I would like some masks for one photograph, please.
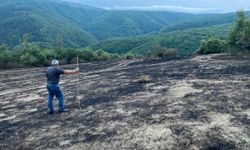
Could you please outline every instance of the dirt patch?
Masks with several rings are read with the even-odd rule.
[[[202,91],[203,90],[193,88],[192,85],[191,85],[184,81],[179,81],[181,82],[177,82],[176,85],[175,85],[169,90],[169,94],[174,97],[177,98],[181,98],[188,94],[197,93],[201,93]]]

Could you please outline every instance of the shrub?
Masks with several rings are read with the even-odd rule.
[[[135,58],[135,54],[131,52],[126,52],[128,53],[124,54],[124,58],[127,59],[131,59]]]
[[[86,48],[88,49],[83,49],[78,51],[78,54],[79,58],[84,60],[88,62],[92,61],[96,61],[98,58],[97,54],[90,49]]]
[[[44,55],[45,55],[47,60],[50,60],[58,58],[56,53],[55,49],[45,48],[47,49],[43,49],[42,51]]]
[[[209,38],[208,41],[203,41],[205,40],[201,41],[201,42],[200,46],[195,53],[200,54],[209,54],[220,53],[224,52],[225,46],[226,46],[225,42],[217,38],[213,37],[211,38]]]
[[[3,43],[0,47],[0,62],[1,66],[0,67],[4,69],[6,69],[8,65],[9,62],[13,61],[13,55],[6,45],[4,44]]]
[[[115,54],[111,54],[111,58],[112,60],[116,60],[120,59],[121,56],[117,53],[113,53]]]
[[[26,65],[38,66],[42,66],[46,64],[46,57],[41,51],[39,47],[34,45],[28,45],[23,51],[23,53],[21,55],[20,60]]]
[[[61,55],[58,57],[66,64],[68,64],[72,62],[72,60],[76,58],[77,57],[77,53],[78,53],[76,49],[64,48],[62,49],[61,50]]]
[[[96,51],[96,55],[97,55],[99,61],[106,61],[111,59],[112,57],[112,55],[105,51],[101,49],[100,49]]]
[[[111,57],[109,53],[106,52],[104,53],[100,56],[99,56],[98,60],[105,61],[109,60],[110,58],[111,60]]]
[[[99,48],[96,52],[97,56],[99,57],[104,53],[106,53],[104,50],[100,49]]]
[[[166,57],[175,56],[176,56],[177,52],[177,49],[171,48],[167,48],[159,46],[157,46],[153,48],[154,54],[154,56],[162,58]]]

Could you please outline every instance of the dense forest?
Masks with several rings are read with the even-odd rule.
[[[216,14],[196,14],[165,12],[149,11],[113,11],[96,8],[88,6],[58,1],[54,1],[46,0],[42,1],[36,0],[14,0],[6,1],[0,0],[0,56],[1,68],[32,66],[43,66],[48,64],[50,60],[55,58],[61,60],[62,64],[72,63],[77,55],[83,61],[97,61],[121,59],[127,59],[135,57],[151,57],[157,56],[162,57],[170,55],[186,56],[195,53],[205,54],[223,52],[228,49],[231,53],[246,52],[249,50],[250,25],[248,17],[250,12],[239,11],[238,13]]]
[[[112,11],[83,5],[64,2],[60,1],[42,0],[0,0],[0,43],[3,43],[11,47],[18,45],[23,35],[27,33],[30,42],[38,44],[42,46],[55,46],[57,41],[56,40],[57,36],[62,36],[64,40],[63,47],[81,48],[95,43],[101,40],[120,37],[128,37],[149,34],[154,34],[170,32],[195,28],[208,27],[212,26],[232,23],[235,17],[235,13],[221,14],[194,14],[170,12],[144,11]]]
[[[224,25],[219,25],[208,27],[188,29],[180,31],[176,31],[158,34],[153,34],[133,37],[115,38],[110,39],[101,41],[96,44],[90,46],[91,48],[96,49],[102,49],[108,52],[115,53],[125,53],[129,51],[138,54],[146,55],[154,50],[154,48],[160,46],[160,47],[173,48],[178,49],[178,55],[189,55],[193,53],[199,46],[201,40],[206,40],[211,37],[214,36],[222,39],[226,39],[230,29],[232,27],[231,24],[222,24]]]
[[[86,46],[99,40],[115,37],[127,36],[131,36],[160,31],[165,26],[193,15],[182,13],[160,12],[128,11],[110,11],[83,5],[79,5],[60,1],[42,0],[0,0],[0,43],[4,43],[10,46],[15,46],[19,44],[21,37],[25,34],[29,35],[30,42],[39,43],[45,45],[56,45],[56,38],[58,34],[64,37],[64,46],[77,48]]]

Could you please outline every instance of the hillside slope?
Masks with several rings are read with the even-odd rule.
[[[145,55],[149,52],[154,50],[154,47],[158,46],[170,48],[174,48],[178,49],[178,55],[189,55],[193,53],[199,46],[201,40],[206,40],[211,37],[217,37],[222,39],[226,39],[232,25],[233,24],[222,24],[224,25],[209,26],[211,27],[196,28],[170,32],[165,33],[145,35],[133,37],[118,38],[114,38],[106,40],[101,41],[95,44],[91,45],[91,48],[96,49],[102,49],[109,52],[114,53],[126,53],[130,51],[137,54],[141,54]]]
[[[175,22],[182,20],[184,18],[192,16],[191,14],[179,13],[164,12],[160,12],[132,11],[107,11],[103,16],[95,18],[95,19],[86,26],[86,30],[93,34],[94,35],[99,39],[105,39],[115,37],[133,36],[138,35],[149,33],[157,33],[165,26],[171,25]]]
[[[8,45],[13,46],[17,45],[24,34],[28,34],[30,41],[35,42],[40,42],[55,45],[56,43],[56,38],[58,34],[63,35],[64,39],[65,46],[79,47],[83,47],[88,45],[96,41],[96,40],[92,35],[73,23],[65,17],[63,17],[61,11],[64,12],[63,8],[68,9],[72,7],[66,8],[69,6],[62,3],[58,3],[50,1],[26,0],[13,0],[7,1],[1,0],[0,7],[0,43],[4,43]]]
[[[192,16],[189,18],[182,19],[181,21],[174,23],[163,28],[162,29],[161,31],[162,33],[175,31],[179,30],[183,30],[187,29],[196,28],[208,27],[218,25],[225,24],[229,24],[234,22],[236,15],[235,13],[227,13],[225,14],[201,14]],[[246,12],[247,17],[248,16],[250,16],[250,12]]]
[[[0,0],[0,43],[4,43],[11,46],[14,46],[18,44],[23,34],[28,34],[31,42],[40,42],[55,45],[56,41],[56,36],[59,34],[64,37],[65,46],[76,47],[84,47],[94,42],[98,39],[100,39],[121,36],[129,36],[147,33],[150,32],[157,32],[164,26],[189,15],[190,14],[159,12],[145,12],[135,11],[137,12],[129,11],[109,11],[78,4],[69,3],[65,2],[48,0],[10,0],[8,1]]]
[[[156,149],[160,150],[173,149],[249,149],[250,145],[250,74],[250,58],[236,59],[229,56],[213,56],[199,56],[191,59],[177,60],[131,60],[116,62],[105,62],[80,64],[82,74],[69,76],[63,75],[61,79],[61,86],[65,95],[65,107],[72,111],[65,113],[58,113],[56,99],[54,103],[56,112],[52,115],[47,115],[47,92],[45,87],[44,72],[45,68],[39,68],[16,70],[0,71],[0,137],[1,149],[8,149],[15,150],[26,149],[39,150],[43,149],[84,150],[92,150],[107,149],[111,150],[124,149]],[[140,75],[149,75],[152,80],[148,83],[140,83]],[[76,66],[62,66],[66,68],[73,68]]]
[[[162,12],[148,11],[111,11],[73,3],[63,2],[59,0],[7,0],[9,1],[0,0],[0,44],[4,43],[10,46],[14,46],[20,43],[21,37],[25,34],[29,34],[29,41],[49,45],[55,46],[57,42],[56,39],[57,35],[62,35],[64,39],[63,42],[63,46],[72,47],[84,47],[94,43],[100,40],[105,40],[110,38],[135,36],[152,33],[158,33],[161,31],[173,31],[183,29],[201,27],[200,24],[203,26],[210,26],[229,22],[233,19],[233,15],[220,15],[216,14],[204,15],[198,15],[183,13]],[[221,20],[222,16],[227,16],[226,21]],[[208,24],[202,22],[201,17],[207,22],[211,22]],[[191,24],[186,22],[190,19],[194,21]]]

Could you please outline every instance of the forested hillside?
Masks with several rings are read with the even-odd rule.
[[[183,56],[188,56],[195,52],[206,53],[222,52],[226,48],[229,37],[233,46],[229,47],[233,49],[238,48],[243,49],[248,48],[249,21],[241,21],[245,27],[240,30],[234,26],[235,13],[221,14],[194,14],[150,11],[136,11],[108,10],[96,8],[79,4],[70,3],[57,0],[10,0],[8,1],[0,0],[0,68],[5,68],[29,66],[44,66],[52,59],[58,59],[64,64],[72,63],[77,56],[83,61],[100,61],[107,60],[128,59],[137,56],[163,57],[172,55]],[[244,12],[243,18],[249,16],[249,12]]]
[[[102,49],[109,52],[114,53],[125,53],[129,51],[130,51],[136,54],[142,54],[146,55],[152,51],[154,51],[154,48],[158,46],[162,47],[173,48],[177,49],[179,55],[187,55],[191,54],[199,47],[200,43],[201,40],[205,40],[209,38],[214,36],[222,39],[226,39],[228,34],[230,30],[231,24],[222,24],[224,25],[219,25],[208,27],[189,29],[184,30],[180,31],[175,31],[171,32],[152,35],[146,35],[134,37],[118,38],[116,38],[105,40],[91,46],[94,49]]]
[[[99,39],[110,38],[120,36],[130,36],[153,32],[158,32],[163,27],[186,17],[191,16],[190,14],[177,13],[161,12],[124,11],[110,11],[91,7],[83,5],[69,3],[58,1],[42,0],[44,1],[36,0],[0,0],[0,43],[4,43],[10,46],[14,46],[20,43],[18,42],[24,34],[28,34],[30,41],[41,43],[48,45],[55,45],[57,35],[63,36],[64,46],[71,47],[83,47],[95,42]]]
[[[223,24],[233,23],[234,19],[235,19],[236,15],[235,13],[228,13],[226,14],[215,14],[217,15],[211,14],[203,14],[195,15],[189,18],[181,20],[181,21],[170,25],[165,27],[160,31],[162,32],[169,32],[173,31],[182,30],[193,28],[198,28],[211,26]],[[249,16],[250,16],[250,12],[246,12],[246,15]]]
[[[63,36],[64,40],[64,46],[81,47],[87,46],[87,45],[96,41],[96,40],[91,34],[87,32],[63,14],[68,10],[69,12],[74,10],[72,5],[72,7],[67,4],[61,3],[56,3],[48,1],[28,0],[9,0],[7,1],[1,0],[0,7],[0,43],[4,43],[10,46],[14,46],[20,43],[20,39],[24,34],[28,34],[29,38],[31,42],[37,42],[49,45],[55,45],[56,41],[56,37],[59,35]],[[75,11],[78,12],[77,8]]]
[[[134,11],[108,11],[102,15],[101,16],[96,18],[93,22],[91,22],[86,26],[86,30],[93,34],[97,39],[105,39],[115,37],[133,36],[138,35],[149,33],[157,33],[165,26],[171,25],[172,24],[185,18],[193,16],[190,14],[179,13],[165,12],[156,12]]]
[[[20,40],[23,35],[27,34],[30,42],[35,43],[46,47],[51,46],[56,46],[59,36],[63,41],[62,46],[75,48],[78,47],[84,47],[92,44],[100,40],[105,40],[111,38],[135,36],[154,33],[165,32],[169,32],[193,28],[210,26],[228,23],[232,23],[235,16],[234,14],[195,14],[166,12],[146,11],[113,11],[101,9],[83,5],[64,2],[57,0],[8,0],[9,1],[0,0],[0,43],[13,47],[20,44]]]
[[[233,22],[235,17],[235,13],[229,13],[227,14],[219,14],[215,15],[211,14],[203,14],[195,15],[190,18],[184,19],[179,22],[175,23],[165,27],[160,31],[164,33],[166,32],[170,32],[172,31],[183,30],[193,28],[198,28],[211,26],[218,25],[222,24],[231,23]]]

